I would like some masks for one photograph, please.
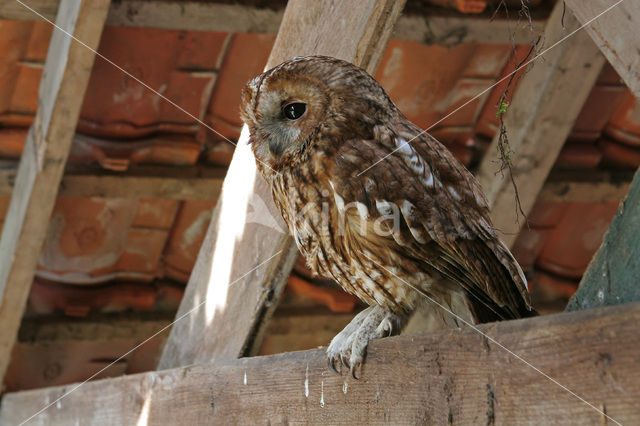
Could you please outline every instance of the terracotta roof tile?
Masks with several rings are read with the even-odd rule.
[[[200,117],[209,98],[211,88],[216,75],[216,66],[228,34],[193,31],[175,31],[111,26],[104,29],[98,51],[122,68],[196,117]],[[81,133],[108,138],[130,138],[147,136],[156,132],[195,133],[198,126],[194,119],[164,100],[115,67],[100,58],[96,58],[81,114],[78,129]]]
[[[579,279],[596,251],[600,247],[603,236],[615,214],[618,207],[618,202],[600,203],[589,202],[587,203],[569,203],[566,212],[554,230],[547,239],[536,262],[537,267],[559,276],[571,279]]]

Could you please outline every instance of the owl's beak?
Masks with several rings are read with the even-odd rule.
[[[269,151],[274,157],[280,157],[284,150],[284,144],[280,141],[274,138],[270,138],[268,143]]]

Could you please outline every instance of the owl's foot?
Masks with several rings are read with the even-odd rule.
[[[336,368],[336,364],[340,363],[350,370],[351,375],[357,379],[356,371],[361,368],[369,341],[373,339],[389,336],[393,334],[398,334],[405,322],[403,318],[387,312],[379,306],[374,306],[364,310],[354,317],[352,321],[337,335],[333,338],[327,350],[330,368],[335,372],[340,374]]]

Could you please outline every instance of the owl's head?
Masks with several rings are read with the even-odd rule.
[[[376,123],[386,119],[395,107],[380,85],[362,69],[348,62],[324,56],[295,57],[267,71],[248,82],[242,90],[241,117],[250,129],[250,143],[257,160],[278,171],[309,159],[309,149],[326,149],[337,148],[342,141],[356,137],[366,139]]]

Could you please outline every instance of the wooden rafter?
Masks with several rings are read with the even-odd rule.
[[[544,54],[522,78],[504,117],[510,146],[514,153],[510,154],[512,161],[513,176],[517,185],[522,208],[526,214],[530,211],[588,95],[591,90],[604,63],[604,58],[586,33],[579,31]],[[497,158],[498,136],[496,135],[479,168],[478,176],[492,208],[492,219],[495,226],[503,232],[502,237],[508,245],[512,245],[524,220],[516,221],[516,195],[507,171],[496,174],[500,162]],[[552,45],[580,26],[571,13],[564,10],[562,1],[556,3],[545,29],[543,49]]]
[[[588,1],[574,0],[566,0],[567,5],[573,12],[580,23],[584,24],[592,19],[598,17],[585,28],[586,31],[633,93],[640,100],[640,55],[638,51],[638,41],[640,37],[640,1],[623,1],[618,4],[613,0],[592,0]],[[601,16],[597,16],[611,6],[614,7]]]
[[[620,204],[618,211],[611,224],[598,251],[593,258],[583,276],[578,290],[568,304],[567,310],[587,309],[634,301],[640,301],[640,285],[638,285],[640,274],[640,171],[637,171],[627,196]]]
[[[255,169],[255,161],[246,143],[246,138],[241,138],[225,180],[222,193],[176,318],[186,316],[174,325],[159,365],[159,369],[179,366],[225,358],[233,358],[256,352],[268,318],[276,305],[297,254],[297,249],[273,203],[270,190]],[[325,54],[354,62],[373,73],[378,65],[394,24],[404,5],[404,1],[384,0],[368,0],[360,2],[357,9],[347,2],[334,3],[331,8],[326,1],[308,0],[289,3],[267,65],[271,67],[293,56],[309,54]],[[271,227],[250,222],[270,217]]]
[[[125,198],[144,199],[202,200],[216,200],[219,196],[227,169],[223,167],[195,166],[157,166],[134,166],[125,172],[113,172],[92,167],[67,167],[60,186],[59,195],[73,197]],[[625,197],[629,189],[631,176],[612,176],[607,173],[590,174],[586,180],[583,175],[559,173],[546,181],[538,197],[537,201],[568,202],[606,202],[619,201]],[[17,168],[14,162],[0,166],[0,195],[10,195],[14,187]]]
[[[622,200],[628,192],[630,187],[630,182],[626,181],[620,182],[610,182],[606,181],[602,182],[566,181],[546,181],[537,198],[538,201],[555,202],[616,202]]]
[[[90,375],[96,374],[96,378],[119,376],[129,371],[139,371],[144,366],[153,367],[152,362],[168,336],[171,319],[168,314],[155,312],[154,315],[126,314],[92,315],[86,318],[51,317],[27,318],[23,320],[13,352],[13,357],[5,379],[5,385],[10,389],[31,389],[65,384],[84,379]],[[125,352],[163,329],[165,330],[130,354]]]
[[[177,166],[135,166],[124,172],[112,172],[92,167],[80,167],[74,166],[67,168],[61,182],[58,194],[63,196],[78,197],[153,199],[192,200],[216,200],[219,196],[226,171],[225,167]],[[0,195],[11,194],[13,190],[17,171],[13,163],[0,168]]]
[[[59,189],[59,195],[73,197],[126,198],[143,199],[202,200],[218,200],[227,169],[220,167],[212,167],[136,166],[125,172],[111,172],[94,168],[67,168]],[[628,192],[631,178],[623,177],[613,180],[605,174],[598,174],[599,180],[591,179],[587,180],[569,176],[546,181],[538,196],[537,201],[566,202],[613,202],[622,200]],[[0,168],[0,195],[10,195],[13,190],[17,171],[15,166]]]
[[[138,424],[167,425],[214,424],[346,424],[615,424],[599,412],[475,331],[467,328],[376,340],[370,345],[361,381],[329,373],[324,351],[316,350],[234,360],[212,365],[192,366],[89,382],[56,402],[65,392],[75,389],[73,385],[6,394],[2,400],[0,424],[18,424],[48,405],[53,405],[30,421],[29,425],[68,424]],[[639,418],[640,383],[636,374],[640,353],[637,324],[640,320],[640,303],[484,325],[478,327],[492,338],[621,424],[637,424]]]
[[[276,33],[282,20],[284,9],[275,9],[239,4],[230,4],[195,1],[171,1],[123,0],[114,3],[110,10],[107,20],[108,25],[147,27],[167,29],[262,33]],[[407,15],[399,17],[392,38],[430,44],[454,45],[464,43],[528,44],[532,38],[528,26],[513,20],[493,20],[469,16],[433,16]],[[0,19],[30,20],[35,19],[15,2],[9,1],[0,6]],[[29,4],[51,19],[55,16],[59,0],[30,0]],[[533,21],[535,29],[542,29],[544,23],[540,21]]]
[[[28,134],[15,181],[15,186],[0,241],[0,343],[0,377],[4,376],[26,303],[37,262],[55,201],[94,60],[94,52],[75,42],[66,34],[61,31],[53,31],[39,91],[38,109],[35,120]],[[95,49],[100,39],[110,0],[86,0],[81,1],[62,1],[56,20],[57,25]]]

